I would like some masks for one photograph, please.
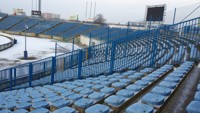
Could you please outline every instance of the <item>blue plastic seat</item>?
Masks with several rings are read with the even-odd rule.
[[[99,90],[103,88],[105,86],[101,85],[97,84],[99,85],[94,85],[92,88],[92,89],[97,90]]]
[[[87,108],[93,105],[93,101],[91,99],[83,98],[78,100],[73,104],[76,105],[78,107],[83,108]]]
[[[194,101],[190,102],[190,103],[187,107],[186,109],[188,113],[200,113],[200,108],[199,110],[200,102],[200,101]]]
[[[26,109],[31,107],[31,103],[26,103],[28,102],[24,103],[18,104],[17,103],[16,108],[21,109]]]
[[[155,80],[155,78],[146,76],[147,77],[144,77],[140,80],[151,82]]]
[[[47,102],[52,102],[63,99],[63,98],[59,96],[55,96],[47,99],[49,101]]]
[[[56,110],[52,113],[76,113],[76,110],[74,108],[68,107],[63,107],[61,108]]]
[[[195,94],[194,100],[199,101],[200,101],[200,91],[197,91]]]
[[[132,84],[132,85],[127,86],[126,89],[132,90],[136,92],[140,91],[141,89],[142,91],[143,86],[139,85]]]
[[[159,94],[165,96],[166,96],[170,95],[171,91],[171,89],[169,88],[157,86],[155,87],[150,91],[153,93]]]
[[[14,113],[28,113],[28,111],[24,109],[18,109],[18,110],[11,112]]]
[[[60,99],[62,100],[58,100],[52,103],[52,107],[53,106],[57,108],[60,108],[65,106],[69,106],[71,104],[68,100]]]
[[[103,93],[97,92],[95,92],[93,93],[88,96],[89,98],[94,100],[97,101],[98,101],[104,98],[105,96],[105,94]]]
[[[49,107],[49,104],[45,101],[39,101],[41,102],[33,103],[32,106],[34,109],[43,108]]]
[[[144,98],[143,96],[141,100],[146,103],[149,104],[158,106],[162,105],[162,104],[164,101],[165,97],[160,95],[151,93],[146,93],[148,94],[144,95]]]
[[[97,104],[95,105],[94,105],[90,107],[85,110],[85,113],[110,113],[110,108],[107,106],[101,104]]]
[[[32,102],[32,103],[41,102],[39,101],[44,101],[46,99],[44,98],[35,98],[37,99],[33,99]]]
[[[112,78],[108,80],[113,83],[113,82],[117,82],[120,81],[116,78]]]
[[[153,113],[154,109],[153,107],[142,103],[136,103],[134,104],[133,104],[127,108],[125,112],[128,113]]]
[[[111,84],[112,83],[108,81],[105,81],[101,82],[101,85],[106,86],[110,86]]]
[[[75,93],[72,92],[70,91],[67,92],[61,94],[61,95],[67,98],[69,96]]]
[[[129,79],[119,79],[119,81],[124,83],[129,84],[131,83],[131,80]]]
[[[105,87],[99,91],[106,94],[110,94],[114,93],[115,89],[115,88],[108,87]]]
[[[0,113],[11,113],[11,111],[6,109],[2,110],[0,110]]]
[[[84,97],[82,96],[84,95],[78,94],[74,94],[67,97],[67,98],[72,101],[76,101]]]
[[[144,86],[146,86],[150,83],[148,81],[140,80],[139,80],[134,83],[134,84]]]
[[[80,91],[80,94],[87,95],[89,95],[94,92],[94,91],[90,89],[87,89]]]
[[[200,90],[200,84],[198,84],[197,89],[199,92]]]
[[[87,88],[82,87],[78,87],[74,89],[75,92],[79,92],[86,89]]]
[[[174,89],[176,87],[176,83],[173,82],[163,81],[159,83],[159,86],[164,87],[171,88],[169,89]]]
[[[112,106],[116,106],[115,107],[122,105],[124,103],[125,99],[124,97],[115,95],[113,95],[109,97],[104,100],[104,102]]]
[[[168,81],[178,83],[180,80],[180,78],[176,77],[168,77],[164,78],[164,81]]]
[[[44,108],[40,108],[36,109],[28,113],[50,113],[50,111],[48,109]]]
[[[112,87],[118,88],[122,88],[126,86],[126,83],[120,82],[115,82],[117,83],[112,83]]]
[[[121,89],[123,90],[119,90],[116,94],[116,95],[121,96],[125,98],[129,98],[133,97],[134,93],[134,91],[127,89]]]

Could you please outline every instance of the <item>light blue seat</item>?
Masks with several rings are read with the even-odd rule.
[[[26,103],[28,102],[24,103],[18,104],[17,103],[16,108],[21,109],[26,109],[31,107],[31,103]]]
[[[115,88],[108,87],[105,87],[99,91],[106,94],[111,94],[115,92]]]
[[[11,113],[11,111],[6,109],[2,110],[0,110],[0,113]]]
[[[160,72],[156,71],[158,72],[154,72],[152,73],[147,75],[148,77],[157,78],[162,75],[162,72]]]
[[[24,109],[18,109],[18,110],[11,112],[14,113],[28,113],[28,111]]]
[[[125,88],[131,90],[132,90],[136,92],[138,92],[142,90],[143,86],[134,84],[130,85],[129,85]]]
[[[162,104],[164,101],[165,97],[158,94],[148,93],[145,95],[144,94],[144,98],[143,96],[141,100],[146,103],[149,104],[158,106],[162,105]]]
[[[105,86],[101,85],[97,84],[99,85],[94,85],[92,88],[92,89],[97,90],[99,90],[103,88]]]
[[[66,98],[71,95],[75,93],[72,93],[74,92],[68,91],[67,92],[60,94]]]
[[[153,113],[154,109],[153,107],[142,103],[137,103],[133,104],[126,109],[125,113]]]
[[[94,91],[90,89],[87,89],[80,91],[80,94],[87,95],[89,95],[94,92]]]
[[[82,87],[88,88],[92,88],[93,84],[87,84]]]
[[[68,107],[63,107],[61,108],[56,110],[52,113],[76,113],[76,110],[74,108]]]
[[[155,87],[150,91],[153,93],[159,94],[165,96],[166,96],[170,95],[171,91],[171,89],[169,88],[157,86]]]
[[[79,92],[86,89],[87,88],[82,87],[78,87],[74,89],[75,92]]]
[[[146,76],[147,77],[144,77],[140,80],[151,82],[155,80],[155,78]]]
[[[110,108],[107,106],[101,104],[97,104],[95,105],[94,105],[90,107],[85,110],[85,113],[110,113]]]
[[[129,78],[127,79],[131,79],[132,81],[136,80],[140,78],[140,76],[136,75],[131,75],[127,77]]]
[[[185,75],[184,74],[178,73],[172,73],[167,76],[169,77],[176,77],[181,78]]]
[[[13,102],[7,102],[3,107],[6,109],[12,109],[16,107],[17,103]]]
[[[34,109],[43,108],[49,107],[49,104],[45,101],[39,101],[41,102],[33,103],[32,106]]]
[[[55,96],[47,99],[49,101],[47,102],[52,102],[63,99],[63,98],[59,96]]]
[[[199,101],[200,101],[200,91],[197,91],[195,94],[194,100]]]
[[[180,80],[180,78],[176,77],[168,77],[164,78],[164,81],[166,81],[178,83]]]
[[[113,82],[117,82],[120,81],[116,78],[112,78],[108,80],[113,83]]]
[[[119,79],[119,81],[124,83],[129,84],[131,83],[131,80],[129,79]]]
[[[123,90],[119,90],[116,94],[117,96],[121,96],[125,98],[129,98],[133,97],[134,93],[134,91],[127,89],[121,89]]]
[[[34,103],[38,102],[43,101],[46,99],[44,98],[35,98],[37,99],[33,99],[32,102]]]
[[[200,106],[200,101],[194,101],[190,102],[190,103],[187,107],[186,109],[188,113],[200,113],[199,104]]]
[[[76,101],[84,97],[82,96],[84,95],[78,94],[74,94],[67,97],[67,98],[72,101]]]
[[[159,83],[159,86],[164,87],[171,88],[169,89],[174,89],[176,87],[176,83],[173,82],[163,81]]]
[[[118,88],[122,88],[126,86],[126,83],[120,82],[115,82],[117,83],[112,83],[112,87]]]
[[[48,109],[44,108],[40,108],[36,109],[28,113],[50,113],[50,111]]]
[[[74,105],[78,106],[76,107],[84,108],[84,109],[89,107],[93,105],[93,101],[91,99],[83,98],[81,99],[80,99],[75,102],[74,101]]]
[[[111,96],[110,96],[104,100],[104,102],[112,106],[117,107],[123,104],[125,100],[125,98],[121,96],[113,95]]]
[[[200,90],[200,84],[198,84],[197,89],[199,92]]]
[[[68,100],[60,99],[62,100],[58,100],[52,103],[52,107],[53,106],[57,108],[60,108],[65,106],[69,106],[71,104]]]
[[[144,86],[146,86],[150,83],[148,81],[140,80],[139,80],[134,83],[134,84]]]
[[[104,98],[105,96],[105,94],[100,92],[95,92],[91,94],[87,97],[96,101],[98,101]]]
[[[111,84],[112,83],[108,81],[104,81],[100,83],[101,85],[106,86],[110,86]]]

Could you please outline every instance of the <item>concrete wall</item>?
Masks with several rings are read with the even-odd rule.
[[[80,38],[80,43],[84,45],[89,46],[89,42],[90,38],[87,36],[81,35]],[[102,42],[100,40],[92,38],[91,41],[91,46],[100,44]]]

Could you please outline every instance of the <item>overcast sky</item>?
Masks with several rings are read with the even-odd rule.
[[[167,12],[172,12],[173,14],[174,7],[182,9],[188,10],[183,7],[186,6],[197,3],[200,3],[200,0],[46,0],[42,0],[42,12],[48,12],[61,14],[61,18],[67,19],[70,15],[78,14],[80,20],[84,20],[85,18],[86,6],[86,2],[88,1],[88,8],[89,10],[91,1],[93,1],[93,8],[94,6],[94,2],[96,1],[96,14],[102,13],[107,20],[109,22],[113,22],[118,23],[116,22],[124,23],[130,21],[134,21],[144,19],[146,5],[151,5],[166,4],[167,6]],[[28,16],[29,15],[32,9],[36,9],[36,2],[37,0],[0,0],[0,10],[3,12],[7,13],[12,14],[14,8],[24,9]],[[176,13],[185,13],[184,11],[180,11]],[[94,13],[92,10],[92,17]],[[193,10],[196,7],[192,7]],[[88,18],[89,16],[89,11],[88,13]],[[32,1],[33,1],[33,5],[32,6]]]

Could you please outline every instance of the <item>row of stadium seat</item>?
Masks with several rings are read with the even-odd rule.
[[[180,85],[181,83],[187,75],[192,69],[194,65],[194,62],[184,62],[183,64],[171,73],[169,74],[157,85],[146,94],[137,102],[133,104],[126,109],[126,113],[150,113],[159,112],[162,110],[163,106],[173,95],[176,91],[176,90]]]
[[[200,81],[197,87],[197,88],[193,101],[190,102],[186,109],[187,112],[190,113],[200,113],[199,104],[200,106]]]
[[[52,111],[56,113],[63,110],[68,110],[74,113],[76,108],[76,111],[82,113],[85,111],[85,113],[93,113],[94,109],[100,112],[100,110],[105,109],[108,111],[115,111],[115,109],[107,107],[101,103],[105,103],[112,101],[109,99],[114,96],[113,94],[124,97],[137,95],[149,85],[154,82],[151,77],[155,78],[155,81],[173,68],[171,65],[166,65],[161,68],[146,76],[145,75],[152,72],[155,69],[151,68],[147,68],[138,72],[132,71],[132,70],[122,73],[115,73],[111,75],[106,76],[104,75],[92,78],[92,77],[80,80],[68,81],[61,83],[57,83],[53,85],[38,86],[33,88],[29,88],[10,91],[0,93],[1,99],[0,103],[1,109],[0,113],[3,112],[3,113],[10,112],[16,112],[21,113],[29,111],[33,112],[37,112]],[[134,95],[129,95],[128,91],[134,91]],[[111,100],[115,103],[117,101]]]

